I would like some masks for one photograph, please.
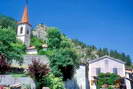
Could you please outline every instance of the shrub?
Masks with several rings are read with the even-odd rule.
[[[4,56],[0,54],[0,74],[4,74],[5,73],[9,70],[10,66],[6,61],[6,60]]]
[[[39,50],[38,54],[41,55],[46,55],[47,53],[48,52],[42,49],[40,50]]]
[[[64,85],[62,80],[63,79],[59,77],[55,77],[52,73],[49,73],[49,76],[48,74],[45,78],[44,76],[45,85],[51,89],[64,89]]]
[[[43,77],[44,77],[48,74],[49,70],[48,66],[44,64],[37,60],[33,60],[31,65],[29,65],[29,72],[30,76],[34,79],[37,89],[41,89],[44,85]]]
[[[112,87],[110,85],[108,89],[115,89]]]
[[[32,37],[31,41],[31,45],[36,47],[38,51],[43,48],[42,47],[42,46],[45,42],[44,41],[39,39],[36,37]]]
[[[97,82],[99,87],[103,87],[101,86],[105,84],[110,85],[115,85],[116,81],[120,79],[120,76],[116,74],[112,73],[100,73],[98,76],[98,81]]]

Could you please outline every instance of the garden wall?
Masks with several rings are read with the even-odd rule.
[[[27,68],[29,64],[32,64],[32,60],[40,60],[40,62],[45,64],[49,64],[48,57],[44,55],[24,55],[23,57],[23,61],[22,66],[25,68]],[[13,60],[12,66],[16,66],[16,67],[20,66],[18,62],[14,61]]]

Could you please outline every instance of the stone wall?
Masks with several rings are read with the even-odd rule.
[[[23,68],[28,68],[28,65],[32,64],[33,59],[34,60],[39,60],[41,63],[45,64],[49,64],[48,57],[44,55],[24,55],[23,58],[23,62],[21,66],[25,67]],[[17,67],[21,65],[17,62],[15,60],[14,62],[13,60],[12,66],[17,66]]]
[[[48,58],[47,56],[43,55],[24,55],[24,63],[22,64],[27,65],[32,63],[32,60],[38,60],[42,63],[47,64],[49,63]]]

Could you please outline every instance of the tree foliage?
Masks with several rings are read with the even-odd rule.
[[[99,87],[103,87],[101,86],[105,84],[110,85],[115,85],[116,81],[119,80],[120,80],[120,76],[116,74],[112,73],[101,73],[98,75],[98,79],[97,83]]]
[[[10,17],[6,16],[0,15],[0,27],[2,28],[6,28],[11,27],[13,29],[10,29],[16,31],[16,21]]]
[[[74,71],[75,68],[78,67],[78,58],[76,52],[73,51],[75,50],[69,49],[59,49],[57,50],[53,50],[51,55],[49,55],[50,61],[50,65],[52,69],[52,71],[55,75],[59,77],[62,76],[63,76],[63,78],[64,80],[69,79],[71,79],[73,75]]]
[[[100,57],[105,55],[109,55],[110,56],[121,60],[127,63],[125,64],[129,66],[130,66],[132,62],[131,63],[131,59],[130,56],[125,54],[126,53],[119,53],[118,51],[114,50],[110,50],[110,51],[106,48],[102,48],[104,49],[99,49],[97,53],[99,56]]]
[[[90,46],[91,45],[86,45],[86,44],[76,39],[72,39],[73,44],[74,42],[74,47],[76,48],[78,52],[81,56],[81,60],[82,58],[81,63],[83,63],[87,61],[86,59],[90,58],[91,59],[95,59],[96,58],[96,54],[94,53],[98,50],[97,49],[94,45]]]
[[[31,45],[36,47],[38,50],[38,51],[42,49],[42,46],[45,42],[44,41],[39,39],[36,37],[32,37],[31,40]]]
[[[110,52],[110,56],[121,60],[127,63],[125,64],[129,66],[132,64],[131,57],[130,56],[125,54],[126,53],[120,53],[115,50],[111,50]]]
[[[49,47],[49,49],[55,49],[60,48],[60,44],[62,40],[61,38],[61,34],[57,28],[50,28],[46,31],[48,31],[48,42],[47,43]]]
[[[64,34],[60,33],[58,29],[54,28],[50,28],[49,30],[48,28],[48,56],[50,60],[50,66],[54,75],[59,77],[63,77],[63,80],[70,79],[71,79],[74,73],[75,68],[78,67],[79,62],[79,58],[76,51],[75,50],[72,43],[70,39],[67,38]]]
[[[64,85],[62,79],[63,78],[55,77],[54,74],[50,73],[45,77],[44,76],[45,85],[51,89],[64,89]]]
[[[10,29],[13,29],[11,28],[6,29],[4,28],[5,29],[0,28],[0,54],[2,54],[7,58],[8,62],[11,62],[13,60],[22,61],[22,54],[25,53],[25,46],[20,42],[16,40],[16,35],[14,31]]]
[[[128,66],[131,66],[132,61],[131,63],[131,57],[130,56],[125,54],[126,53],[121,53],[115,50],[110,50],[106,48],[102,48],[98,49],[94,46],[87,45],[84,43],[78,40],[72,39],[74,40],[72,40],[76,48],[80,50],[77,51],[82,55],[81,59],[86,59],[90,58],[91,59],[95,59],[97,57],[101,57],[106,55],[116,58],[125,62],[126,62],[127,67]]]

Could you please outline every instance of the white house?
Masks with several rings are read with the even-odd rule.
[[[120,77],[125,77],[125,62],[121,61],[122,60],[116,59],[108,56],[104,56],[97,59],[91,60],[88,61],[89,65],[88,68],[89,66],[88,77],[89,75],[88,79],[89,77],[89,84],[90,82],[89,86],[90,84],[90,89],[96,89],[96,87],[95,83],[92,84],[93,79],[94,81],[94,76],[96,76],[100,73],[109,73],[107,72],[113,73],[117,73],[115,74],[122,76]]]

